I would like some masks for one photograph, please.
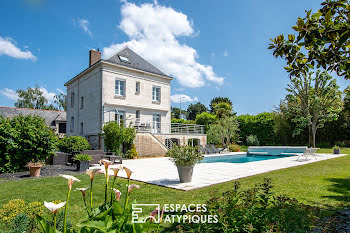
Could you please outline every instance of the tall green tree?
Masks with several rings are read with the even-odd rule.
[[[195,104],[190,104],[188,107],[187,111],[188,115],[188,120],[195,120],[197,115],[208,111],[207,107],[203,104],[199,102]]]
[[[290,75],[298,77],[302,75],[307,75],[310,69],[319,68],[321,67],[328,71],[335,71],[339,76],[343,76],[348,80],[350,77],[350,29],[350,0],[326,0],[321,4],[321,8],[317,12],[307,11],[304,18],[298,18],[296,25],[292,27],[297,35],[289,34],[288,36],[280,35],[270,41],[273,41],[268,48],[273,50],[273,54],[276,58],[280,57],[286,60],[287,64],[285,68]]]
[[[294,131],[294,135],[299,135],[306,126],[308,128],[309,142],[310,146],[315,147],[315,141],[317,130],[323,127],[326,122],[332,121],[337,119],[338,115],[342,108],[341,97],[341,93],[335,79],[326,72],[317,71],[316,73],[308,73],[307,75],[303,75],[299,77],[291,77],[290,83],[286,90],[290,93],[286,96],[286,100],[288,107],[288,112],[292,118],[292,121],[296,123],[296,127]]]
[[[216,116],[208,112],[204,112],[202,113],[197,115],[195,121],[195,123],[199,125],[204,125],[205,127],[206,132],[208,130],[210,125],[214,123],[216,120]]]
[[[43,93],[37,85],[36,86],[35,88],[30,88],[29,86],[26,90],[22,90],[20,89],[15,92],[17,93],[19,98],[15,104],[16,107],[23,108],[40,109],[53,110],[57,110],[57,107],[53,106],[54,105],[47,103],[49,102],[43,95]]]
[[[218,118],[224,118],[233,115],[233,112],[232,105],[226,102],[219,102],[213,106],[213,112],[217,117]]]
[[[188,118],[188,114],[186,110],[180,110],[180,108],[175,107],[171,107],[171,118],[174,119],[182,119],[182,118],[186,119]]]
[[[231,144],[237,142],[239,139],[239,123],[236,116],[232,116],[220,119],[215,123],[210,125],[207,134],[209,143],[221,143],[224,148],[226,148]]]
[[[216,97],[212,99],[209,106],[210,108],[210,112],[213,113],[215,112],[214,108],[218,103],[222,103],[223,102],[228,103],[231,107],[232,109],[233,105],[230,99],[226,97]]]
[[[66,111],[67,109],[67,99],[66,101],[67,95],[62,93],[58,95],[56,95],[54,96],[55,100],[54,101],[57,106],[57,109],[61,111]]]

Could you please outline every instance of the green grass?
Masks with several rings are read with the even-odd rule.
[[[341,153],[347,153],[347,156],[290,168],[284,169],[240,179],[243,188],[253,187],[256,184],[262,182],[263,178],[271,178],[274,186],[273,190],[277,193],[284,194],[296,198],[304,203],[327,208],[336,208],[347,204],[349,200],[350,188],[350,148],[346,149],[342,149]],[[7,181],[0,184],[1,195],[0,202],[0,207],[12,199],[19,198],[23,199],[28,202],[37,201],[50,201],[59,200],[64,201],[66,197],[67,187],[66,180],[60,177],[48,177],[36,179],[28,179],[16,181]],[[233,181],[189,191],[183,191],[132,181],[130,182],[140,184],[141,190],[135,190],[132,195],[139,203],[157,203],[161,204],[166,203],[205,203],[215,191],[222,192],[226,191],[232,188]],[[84,217],[83,203],[81,199],[81,193],[77,191],[71,193],[70,210],[70,218],[74,224],[78,222]],[[97,175],[94,183],[95,197],[95,203],[99,200],[103,200],[104,186],[104,175]],[[74,188],[89,186],[89,177],[86,175],[77,175],[82,182],[74,184]],[[321,149],[319,153],[331,153],[333,149]],[[124,190],[126,183],[124,179],[118,179],[118,182],[123,184]]]

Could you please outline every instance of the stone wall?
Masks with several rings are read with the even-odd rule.
[[[139,157],[150,157],[165,156],[167,149],[158,139],[151,134],[149,133],[137,133],[134,143]]]
[[[159,134],[141,133],[137,133],[134,143],[139,156],[140,157],[150,157],[165,156],[167,149],[165,146],[165,140],[168,139],[177,139],[180,141],[180,145],[184,146],[188,144],[188,140],[191,139],[197,139],[200,141],[200,145],[205,146],[207,141],[207,139],[206,135],[194,135],[172,134]]]

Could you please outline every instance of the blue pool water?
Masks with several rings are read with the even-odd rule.
[[[206,157],[200,162],[203,163],[216,163],[220,162],[229,163],[245,163],[250,162],[267,160],[279,158],[287,157],[289,156],[264,156],[260,155],[252,156],[248,156],[245,154],[240,154],[236,155],[232,155],[212,156]]]

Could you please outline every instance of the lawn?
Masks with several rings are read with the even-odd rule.
[[[348,154],[347,156],[285,169],[240,179],[240,181],[243,187],[252,187],[257,183],[262,182],[263,178],[271,178],[274,186],[274,192],[282,194],[286,194],[308,204],[314,205],[326,208],[336,208],[346,205],[349,200],[350,188],[350,148],[348,149],[342,149],[342,153]],[[28,202],[37,201],[52,201],[59,200],[64,201],[66,196],[67,186],[66,180],[60,177],[48,177],[36,179],[28,179],[16,181],[7,181],[0,184],[1,195],[0,202],[0,207],[12,199],[19,198],[23,199]],[[166,203],[197,203],[202,204],[216,191],[223,192],[232,188],[233,181],[189,191],[183,191],[132,181],[132,183],[136,183],[141,186],[140,190],[135,190],[133,197],[140,203],[157,203],[161,204]],[[84,217],[82,209],[83,205],[80,192],[73,192],[71,196],[70,207],[70,218],[73,223],[77,223]],[[103,199],[104,187],[104,177],[100,175],[95,178],[95,202]],[[82,182],[73,184],[75,188],[89,186],[89,177],[86,175],[77,175]],[[331,153],[331,149],[321,149],[320,153]],[[126,184],[124,179],[118,179],[119,184]]]

